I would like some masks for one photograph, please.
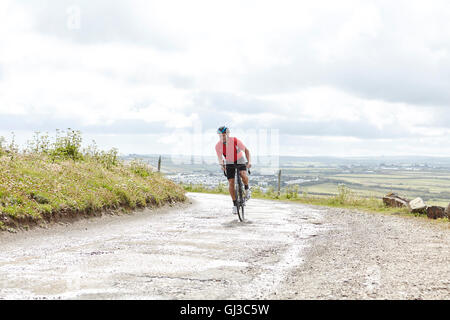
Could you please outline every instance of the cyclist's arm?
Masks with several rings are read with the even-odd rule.
[[[237,139],[237,145],[239,149],[244,150],[245,155],[248,162],[247,167],[247,168],[251,168],[251,155],[249,149],[243,144],[241,140]]]
[[[223,157],[222,151],[216,147],[216,151],[218,159],[218,162],[222,169],[223,170],[225,171],[225,163]]]
[[[251,156],[250,152],[248,148],[246,148],[245,151],[246,158],[248,162],[247,167],[250,168],[251,168],[252,164],[251,163]]]
[[[223,170],[225,171],[225,164],[224,160],[222,156],[221,156],[219,157],[218,158],[218,162],[222,169]]]

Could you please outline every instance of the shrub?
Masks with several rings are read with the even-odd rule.
[[[299,188],[298,185],[293,185],[295,186],[288,186],[285,190],[285,195],[287,199],[297,199],[298,197]]]
[[[42,134],[40,132],[36,131],[34,134],[33,139],[28,141],[27,144],[27,151],[32,154],[49,154],[51,149],[51,145],[48,133]]]
[[[15,159],[19,152],[19,148],[15,141],[15,135],[13,132],[12,135],[11,141],[8,145],[6,140],[4,137],[0,137],[0,156],[8,154],[12,161],[13,160]]]
[[[106,165],[109,169],[110,166],[114,166],[118,164],[118,149],[114,148],[113,148],[108,151],[102,151],[100,156],[99,161]]]
[[[53,159],[65,159],[80,160],[83,158],[80,150],[82,141],[81,132],[77,130],[73,130],[69,128],[66,132],[62,131],[66,135],[61,135],[59,130],[57,130],[56,139],[53,148],[50,150],[50,154]]]
[[[0,136],[0,156],[4,155],[5,153],[5,145],[6,141],[4,137],[2,136]]]
[[[118,164],[119,160],[118,159],[118,149],[114,148],[110,149],[109,151],[105,151],[99,150],[95,141],[93,140],[91,145],[84,149],[83,152],[83,156],[87,158],[93,159],[94,161],[99,162],[103,164],[108,168],[109,168]]]
[[[344,184],[339,184],[338,187],[338,193],[335,197],[336,202],[341,205],[348,204],[353,200],[354,196],[353,192]]]
[[[271,186],[267,189],[266,194],[269,198],[275,197],[276,195],[275,190],[274,192],[274,188],[275,187]]]

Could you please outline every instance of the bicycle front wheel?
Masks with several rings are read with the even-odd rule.
[[[244,215],[244,206],[241,204],[239,204],[238,209],[238,213],[239,219],[242,223],[243,222],[245,218]]]
[[[242,183],[238,174],[236,186],[236,197],[238,205],[237,207],[238,215],[239,220],[242,222],[244,221],[244,204]]]

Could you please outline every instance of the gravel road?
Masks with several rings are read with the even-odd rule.
[[[393,299],[450,298],[450,231],[448,223],[437,223],[421,219],[400,217],[253,199],[248,203],[247,212],[248,221],[240,224],[231,213],[231,202],[228,197],[220,195],[189,194],[192,203],[163,209],[139,211],[131,215],[107,216],[13,234],[0,233],[0,299],[331,299]]]

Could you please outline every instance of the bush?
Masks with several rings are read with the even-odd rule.
[[[77,130],[73,130],[69,128],[65,133],[65,135],[60,135],[60,131],[57,129],[56,140],[54,146],[50,151],[50,154],[53,159],[64,159],[81,160],[83,157],[80,151],[82,141],[81,132]],[[64,131],[61,132],[64,133]]]
[[[95,141],[92,141],[92,144],[85,149],[83,151],[83,155],[85,158],[89,158],[94,160],[95,161],[103,164],[108,168],[109,168],[118,164],[119,160],[118,159],[118,149],[114,148],[108,151],[105,151],[99,150]]]
[[[28,141],[27,151],[32,154],[49,154],[51,149],[51,145],[48,134],[47,133],[43,134],[40,134],[42,133],[35,131],[34,135],[32,140]]]
[[[5,145],[6,141],[4,137],[2,136],[0,136],[0,156],[4,155],[5,153]]]
[[[338,187],[338,193],[335,197],[336,202],[341,205],[348,204],[354,199],[354,193],[344,184],[339,184]]]
[[[19,148],[15,141],[15,136],[13,132],[12,135],[11,141],[8,145],[6,140],[4,137],[0,137],[0,156],[8,154],[10,156],[11,160],[13,160],[19,152]]]
[[[269,187],[266,192],[266,195],[270,198],[276,197],[277,195],[274,190],[274,187],[273,186],[269,186]]]
[[[48,155],[54,163],[55,160],[65,160],[70,159],[75,161],[90,160],[105,165],[108,169],[112,166],[115,166],[119,163],[118,152],[117,148],[113,148],[108,151],[99,150],[95,141],[85,149],[81,150],[82,139],[81,132],[77,130],[73,130],[69,128],[65,131],[56,130],[55,142],[51,143],[48,133],[35,132],[33,139],[28,141],[26,151],[30,155]]]
[[[287,199],[297,199],[298,197],[299,189],[298,185],[293,185],[295,186],[288,186],[285,190],[285,195]]]

